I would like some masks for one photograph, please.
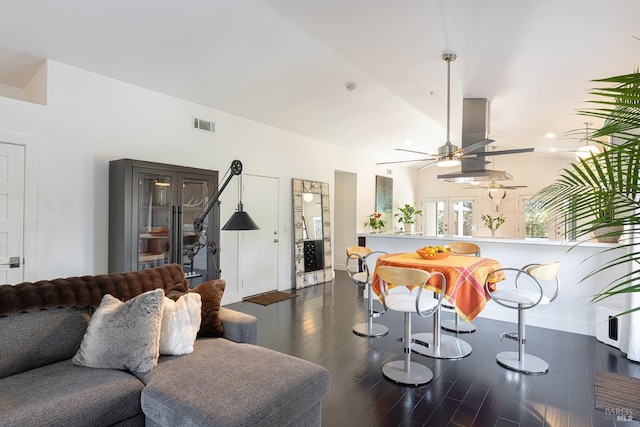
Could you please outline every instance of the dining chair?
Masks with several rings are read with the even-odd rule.
[[[365,337],[380,337],[385,335],[389,332],[387,327],[373,322],[374,318],[381,316],[385,312],[377,312],[373,310],[373,297],[371,279],[372,279],[367,261],[368,257],[374,254],[385,254],[385,252],[379,251],[373,251],[367,247],[359,246],[350,246],[346,248],[347,257],[346,262],[346,271],[353,283],[359,286],[365,286],[367,294],[368,302],[367,317],[366,322],[357,324],[353,326],[353,332],[357,335]]]
[[[499,365],[505,368],[530,375],[538,375],[548,373],[549,364],[542,359],[525,352],[526,337],[525,332],[525,312],[541,304],[549,304],[557,298],[560,290],[560,280],[558,276],[560,262],[553,262],[544,264],[530,264],[520,268],[504,268],[496,270],[489,274],[485,282],[485,289],[491,299],[500,305],[518,311],[518,331],[501,333],[500,339],[510,339],[518,342],[518,351],[501,352],[496,355],[496,360]],[[496,281],[494,275],[504,275],[504,280]]]
[[[441,328],[446,331],[458,333],[471,333],[476,331],[476,326],[472,323],[460,322],[460,316],[455,312],[455,308],[446,301],[442,304],[444,309],[453,310],[455,317],[454,319],[441,320]],[[451,254],[473,256],[481,257],[481,250],[478,245],[472,242],[461,241],[449,242],[448,244],[444,247],[450,249]]]
[[[385,310],[404,312],[404,359],[387,362],[382,369],[384,377],[398,384],[416,386],[427,384],[433,379],[433,373],[427,366],[411,361],[412,334],[411,329],[411,314],[415,313],[422,317],[432,316],[439,310],[446,290],[446,280],[443,274],[439,272],[429,272],[417,269],[403,267],[381,266],[375,270],[380,282],[379,297]],[[425,290],[427,282],[434,276],[438,276],[442,284],[441,289],[438,293],[438,298],[434,298],[432,290]],[[393,292],[396,288],[401,288],[401,292]]]

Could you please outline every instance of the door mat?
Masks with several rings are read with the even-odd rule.
[[[595,370],[595,377],[594,379],[595,387],[596,409],[605,411],[618,419],[624,417],[627,421],[632,419],[640,420],[640,379],[603,371]]]
[[[289,293],[281,292],[277,291],[273,291],[264,294],[251,297],[244,299],[244,301],[255,303],[265,306],[282,301],[289,299],[296,298],[297,295]]]

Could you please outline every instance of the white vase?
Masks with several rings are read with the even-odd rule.
[[[495,238],[496,231],[495,229],[491,229],[490,231],[491,233],[491,237],[494,238]]]
[[[413,234],[415,231],[415,223],[404,223],[404,233],[407,234]]]

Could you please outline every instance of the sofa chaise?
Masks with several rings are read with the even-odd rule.
[[[190,290],[180,265],[173,264],[129,273],[76,277],[12,285],[0,285],[0,426],[320,426],[321,400],[329,392],[329,372],[322,367],[304,360],[257,346],[257,321],[255,317],[219,306],[224,284],[223,280],[210,281]],[[107,293],[124,303],[140,295],[158,293],[174,300],[190,292],[199,293],[202,304],[202,322],[191,353],[177,356],[159,356],[156,366],[147,372],[119,369],[78,366],[74,362],[92,319]]]

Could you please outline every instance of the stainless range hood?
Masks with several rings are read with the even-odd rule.
[[[477,141],[484,139],[488,139],[490,135],[490,104],[488,100],[484,98],[464,98],[463,103],[462,134],[462,149]],[[482,148],[465,154],[461,161],[461,170],[458,172],[438,175],[437,178],[445,181],[457,183],[467,183],[510,180],[514,177],[505,171],[489,170],[485,168],[486,164],[485,157],[470,158],[466,157],[476,152],[486,152],[486,146]]]

